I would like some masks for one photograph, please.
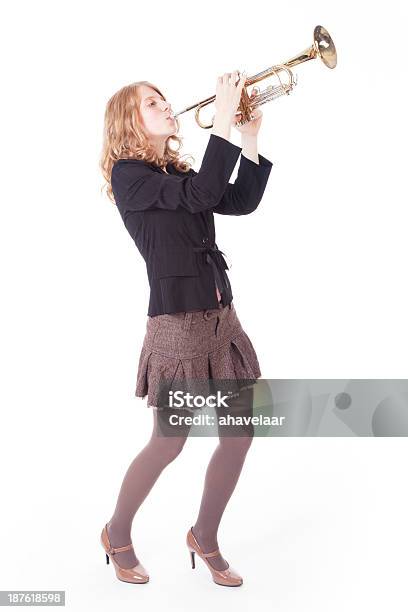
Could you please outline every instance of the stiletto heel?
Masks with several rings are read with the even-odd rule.
[[[223,586],[241,586],[243,583],[243,578],[228,564],[227,568],[223,570],[217,570],[212,567],[207,560],[207,558],[216,556],[220,554],[219,549],[208,553],[203,552],[194,535],[191,527],[187,534],[186,543],[191,555],[192,568],[195,568],[194,556],[196,552],[199,557],[203,559],[212,574],[213,580],[215,583]]]
[[[111,559],[114,566],[117,578],[122,581],[133,583],[147,583],[149,580],[149,576],[146,570],[140,562],[134,568],[121,568],[112,556],[118,552],[122,552],[133,548],[133,543],[122,547],[112,547],[108,536],[107,523],[103,529],[101,535],[101,543],[105,551],[107,564],[109,564],[109,559]]]

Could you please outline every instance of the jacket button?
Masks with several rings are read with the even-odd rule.
[[[203,237],[202,239],[202,243],[205,244],[207,244],[209,239],[207,238],[209,237]]]

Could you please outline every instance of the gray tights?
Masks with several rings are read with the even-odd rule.
[[[234,435],[230,435],[227,426],[218,425],[219,442],[209,462],[206,473],[201,503],[197,519],[193,526],[193,533],[204,552],[210,552],[218,548],[217,532],[224,511],[238,481],[246,456],[253,439],[253,425],[246,426],[237,436],[237,427],[233,427]],[[163,470],[179,455],[185,444],[190,428],[186,426],[184,430],[180,430],[180,436],[169,436],[157,435],[160,430],[159,418],[156,410],[152,410],[154,417],[153,431],[150,440],[130,464],[122,483],[114,513],[108,524],[108,534],[113,547],[124,546],[131,542],[131,531],[133,518]],[[253,388],[242,390],[240,396],[229,401],[231,414],[252,415]],[[115,559],[122,568],[134,567],[139,561],[134,550],[116,553]],[[229,566],[221,555],[207,559],[215,569],[221,570]],[[219,415],[224,413],[217,410]]]

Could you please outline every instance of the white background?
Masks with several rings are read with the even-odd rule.
[[[224,515],[217,540],[226,559],[245,577],[243,587],[228,590],[214,584],[201,559],[192,573],[184,535],[196,519],[207,462],[218,440],[193,438],[163,474],[136,516],[133,528],[134,548],[151,575],[149,585],[134,585],[118,582],[99,542],[100,530],[111,516],[125,470],[151,434],[152,415],[142,400],[133,397],[137,362],[145,330],[149,292],[145,266],[114,205],[99,191],[104,182],[98,166],[106,101],[123,85],[142,79],[158,84],[176,110],[215,94],[216,77],[226,71],[246,69],[248,76],[291,57],[312,44],[313,27],[319,23],[329,29],[338,50],[338,68],[329,71],[318,59],[294,68],[299,83],[291,95],[264,105],[258,151],[275,163],[262,201],[255,213],[238,218],[216,215],[217,243],[232,263],[230,277],[238,316],[256,348],[264,378],[407,378],[406,349],[408,339],[406,277],[407,249],[406,145],[407,141],[406,28],[408,12],[403,2],[205,2],[201,3],[139,2],[14,2],[2,8],[1,168],[2,346],[1,534],[0,589],[65,589],[69,610],[150,610],[161,605],[171,610],[252,609],[284,612],[407,609],[406,568],[408,499],[406,493],[407,442],[405,438],[255,438],[238,484]],[[194,155],[198,171],[209,136],[188,113],[181,118],[182,152]],[[232,142],[240,144],[240,134],[232,129]]]

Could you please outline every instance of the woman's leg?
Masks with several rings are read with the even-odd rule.
[[[218,549],[217,532],[225,508],[234,490],[238,480],[248,451],[253,439],[253,425],[249,424],[240,429],[236,426],[219,426],[219,443],[214,452],[209,463],[206,473],[203,493],[198,517],[192,530],[199,544],[205,553]],[[253,388],[242,390],[239,398],[233,398],[228,402],[230,407],[228,413],[237,416],[252,416],[253,396]],[[221,554],[207,559],[214,569],[221,570],[228,568],[228,564]],[[224,414],[222,410],[217,410],[218,417]]]
[[[108,524],[108,536],[113,547],[125,546],[131,542],[131,532],[132,522],[135,514],[165,467],[176,458],[181,451],[188,436],[189,428],[184,430],[180,429],[180,436],[172,436],[158,435],[160,422],[157,410],[153,409],[154,421],[153,431],[150,440],[131,463],[125,475],[119,494],[114,514]],[[119,567],[126,568],[134,567],[139,561],[133,550],[129,550],[114,554]]]

